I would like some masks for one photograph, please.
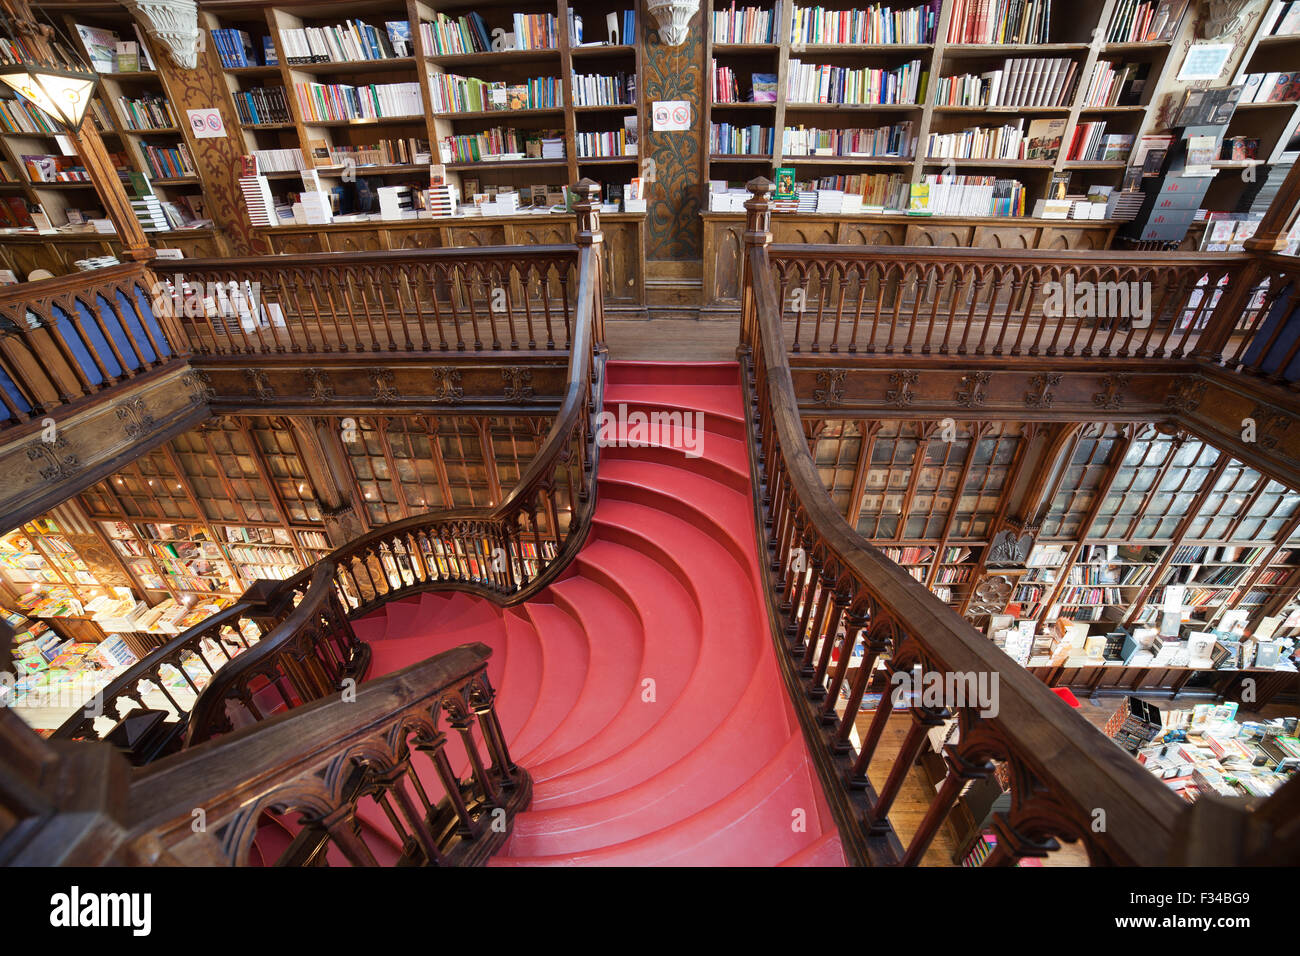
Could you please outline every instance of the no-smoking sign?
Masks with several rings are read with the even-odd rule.
[[[217,138],[226,136],[226,132],[220,111],[216,109],[199,109],[197,110],[188,110],[187,113],[193,135],[196,139],[209,138]]]
[[[655,101],[652,107],[652,130],[657,131],[683,131],[690,129],[692,112],[691,105],[688,101]]]

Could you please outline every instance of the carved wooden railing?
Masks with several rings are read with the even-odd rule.
[[[185,743],[187,747],[240,725],[261,721],[272,714],[319,699],[345,686],[344,680],[360,683],[367,673],[371,649],[358,639],[332,585],[334,570],[331,562],[324,562],[286,581],[275,597],[293,609],[263,640],[216,672],[195,702],[187,724]],[[302,595],[295,608],[288,599]]]
[[[1050,853],[1059,840],[1082,841],[1093,863],[1154,864],[1167,860],[1180,800],[1026,671],[852,529],[830,500],[810,455],[789,370],[776,267],[768,250],[770,182],[757,180],[749,203],[741,342],[760,555],[766,555],[766,592],[783,669],[852,863],[919,864],[968,780],[989,775],[1003,763],[1011,784],[1011,810],[994,817],[998,844],[987,866]],[[910,705],[907,732],[896,754],[887,760],[880,746],[895,707],[892,684],[885,688],[856,750],[852,744],[872,676],[882,660],[890,675],[914,673],[964,678],[993,689],[997,712],[981,715],[982,704],[971,701],[931,707],[918,698]],[[905,847],[891,823],[891,810],[926,741],[926,731],[954,716],[959,724],[958,741],[942,748],[948,774]],[[845,690],[852,645],[863,634],[866,656]],[[848,633],[836,663],[830,660],[841,624]]]
[[[218,668],[188,712],[173,704],[179,718],[187,719],[186,746],[317,699],[365,676],[370,651],[354,635],[349,620],[401,595],[428,590],[464,590],[504,605],[524,602],[558,577],[583,545],[594,507],[597,463],[594,422],[603,389],[603,324],[598,187],[586,181],[578,185],[579,230],[573,252],[579,265],[568,372],[563,402],[545,441],[509,496],[494,508],[441,511],[413,517],[381,528],[335,551],[313,567],[283,582],[260,582],[258,601],[279,610],[278,620],[251,649]],[[106,709],[121,714],[125,706],[142,700],[138,687],[162,666],[184,658],[223,626],[250,615],[248,601],[224,612],[222,625],[206,622],[132,668],[103,692]],[[89,737],[104,725],[78,714],[57,731],[60,736]],[[264,606],[255,609],[267,620]]]
[[[512,351],[551,351],[567,349],[572,339],[577,298],[578,249],[571,245],[539,245],[526,248],[498,247],[317,254],[179,262],[174,274],[165,276],[194,354],[201,356],[312,353],[396,353]]]
[[[98,739],[131,710],[147,708],[167,710],[167,722],[184,726],[196,700],[218,669],[255,645],[292,612],[295,598],[301,597],[301,587],[285,586],[278,582],[265,582],[249,590],[239,602],[173,638],[119,675],[84,707],[69,717],[52,735],[62,739]],[[184,688],[174,687],[172,675],[179,676]],[[197,675],[190,671],[196,661],[202,670]]]
[[[157,300],[154,272],[138,262],[0,288],[0,428],[18,425],[117,385],[189,353],[188,342],[171,315],[169,300]]]
[[[374,839],[386,839],[401,847],[403,863],[446,865],[480,864],[506,839],[507,827],[494,826],[494,811],[504,809],[508,818],[527,805],[532,791],[529,776],[511,760],[497,716],[486,668],[491,649],[470,643],[364,685],[353,701],[321,700],[150,765],[133,778],[129,793],[128,842],[147,839],[158,846],[159,862],[198,865],[242,865],[248,863],[259,829],[271,814],[298,833],[273,865],[325,865],[331,843],[352,866],[377,866]],[[383,811],[367,828],[360,825],[357,806],[362,800],[376,802]],[[194,808],[202,808],[205,826],[194,827]],[[454,755],[448,753],[449,730],[459,743]],[[419,764],[427,763],[433,774],[419,775]]]
[[[1294,389],[1300,386],[1300,260],[1289,256],[1269,254],[1255,256],[1250,273],[1235,296],[1224,293],[1213,321],[1214,335],[1208,333],[1198,352],[1198,358],[1236,372]]]
[[[1081,358],[1178,359],[1188,356],[1213,328],[1215,309],[1229,285],[1241,275],[1249,257],[1244,254],[1211,257],[1196,253],[1134,253],[1016,250],[993,254],[983,249],[777,245],[767,252],[787,342],[792,353],[988,356],[1008,358]],[[1266,311],[1265,298],[1257,298],[1226,336],[1235,344],[1248,338]]]

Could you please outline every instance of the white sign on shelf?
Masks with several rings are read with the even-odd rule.
[[[227,135],[223,120],[220,111],[216,109],[197,109],[187,111],[188,117],[193,135],[196,139],[221,138]]]
[[[657,131],[684,131],[690,129],[691,125],[692,111],[690,101],[655,101],[652,105],[652,130]]]
[[[1234,48],[1232,44],[1204,43],[1197,43],[1192,45],[1187,53],[1177,78],[1181,82],[1217,79],[1223,71],[1229,56]]]

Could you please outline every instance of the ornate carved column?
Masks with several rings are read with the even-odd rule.
[[[333,420],[321,417],[305,418],[294,417],[286,420],[295,444],[319,503],[327,537],[332,547],[341,547],[369,531],[369,524],[364,511],[358,510],[351,491],[351,471]]]

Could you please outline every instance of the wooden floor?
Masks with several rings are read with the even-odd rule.
[[[622,320],[606,318],[606,338],[610,359],[652,361],[735,361],[739,335],[738,322],[670,319]]]

